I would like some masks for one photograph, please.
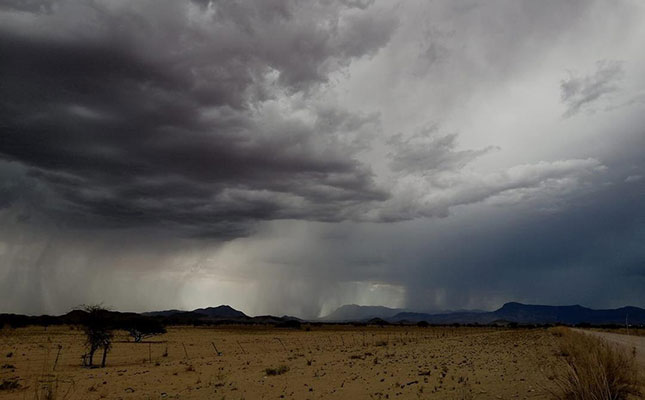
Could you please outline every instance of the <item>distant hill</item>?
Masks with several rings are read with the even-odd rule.
[[[392,322],[393,321],[399,322],[409,319],[405,316],[410,316],[410,321],[421,321],[429,315],[437,316],[442,315],[465,315],[483,313],[487,312],[480,310],[464,310],[452,311],[430,312],[415,312],[399,308],[392,308],[381,306],[364,306],[352,304],[350,305],[344,305],[338,308],[331,313],[319,319],[319,321],[330,322],[366,322],[372,319],[380,319]]]
[[[504,306],[493,313],[501,319],[522,323],[543,323],[548,322],[552,323],[577,324],[583,323],[598,324],[625,324],[626,321],[637,324],[641,324],[645,323],[645,309],[634,307],[626,307],[615,309],[595,310],[578,305],[566,306],[527,305],[513,302],[502,305]]]
[[[377,318],[386,320],[404,311],[401,309],[390,308],[382,306],[362,306],[354,304],[349,305],[344,305],[338,308],[334,311],[326,316],[323,317],[319,320],[333,322],[362,321]]]
[[[158,311],[148,312],[144,312],[141,314],[147,316],[162,317],[168,317],[175,314],[179,314],[187,311],[183,310],[172,309],[170,310]]]
[[[201,308],[193,310],[194,313],[204,314],[212,318],[249,318],[247,315],[240,311],[236,310],[231,307],[227,305],[220,305],[222,306],[215,307]]]
[[[158,317],[185,316],[191,314],[195,315],[198,314],[210,318],[226,319],[245,318],[249,318],[247,315],[240,311],[236,310],[228,305],[219,305],[221,306],[213,307],[201,308],[190,311],[178,310],[174,309],[161,311],[145,312],[142,315]]]
[[[461,312],[450,312],[435,314],[411,312],[404,312],[397,314],[390,319],[391,322],[402,322],[400,321],[415,322],[425,321],[433,324],[451,324],[455,323],[468,324],[473,324],[475,323],[484,324],[500,318],[493,318],[489,312],[479,312],[463,311]]]
[[[323,318],[313,322],[358,322],[368,324],[384,325],[389,323],[404,324],[415,324],[422,321],[432,324],[454,324],[507,325],[514,323],[521,324],[556,324],[577,325],[586,323],[592,325],[624,325],[626,321],[631,325],[645,326],[645,309],[634,307],[595,310],[578,305],[562,306],[532,305],[511,302],[505,304],[497,310],[491,312],[471,311],[460,311],[436,313],[422,313],[378,306],[345,305]],[[242,324],[270,325],[289,328],[298,327],[306,321],[290,316],[277,317],[270,315],[251,317],[227,305],[215,307],[200,308],[192,311],[170,310],[150,312],[140,314],[128,312],[109,311],[105,313],[115,326],[120,326],[141,318],[152,318],[165,325],[197,325]],[[46,326],[51,325],[82,323],[87,313],[81,310],[75,310],[61,316],[32,316],[12,314],[0,314],[0,327],[6,325],[16,327],[32,325]]]
[[[625,324],[626,318],[630,324],[645,324],[645,309],[634,307],[625,307],[616,309],[596,310],[577,305],[563,306],[528,305],[515,302],[505,303],[499,310],[491,312],[456,312],[437,314],[402,312],[390,317],[390,322],[409,321],[413,322],[426,321],[432,324],[450,324],[454,323],[469,324],[487,324],[500,320],[524,324],[552,324],[559,323],[571,325],[585,323],[597,325],[606,324]]]

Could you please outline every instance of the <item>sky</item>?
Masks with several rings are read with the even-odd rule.
[[[185,0],[0,0],[0,312],[61,314],[82,304],[99,303],[114,309],[136,311],[230,305],[250,315],[293,315],[308,318],[324,315],[343,304],[381,305],[423,311],[496,308],[509,301],[542,304],[579,304],[596,308],[645,305],[645,5],[641,0],[433,0]]]

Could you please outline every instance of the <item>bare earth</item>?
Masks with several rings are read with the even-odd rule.
[[[645,369],[645,337],[641,336],[636,336],[621,334],[600,331],[575,329],[576,330],[602,338],[608,341],[625,347],[630,350],[636,349],[636,360],[641,367]]]
[[[49,390],[58,399],[386,399],[547,399],[557,359],[557,339],[547,330],[510,330],[486,328],[340,327],[312,327],[311,331],[252,327],[170,328],[168,333],[144,343],[130,343],[125,335],[117,335],[105,369],[88,369],[80,366],[84,338],[81,331],[68,327],[0,329],[0,382],[17,378],[21,388],[0,391],[1,399],[44,399]],[[266,368],[288,367],[288,371],[276,376],[267,375]]]

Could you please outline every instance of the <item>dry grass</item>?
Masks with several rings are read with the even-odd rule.
[[[564,373],[554,378],[559,390],[554,392],[555,398],[565,400],[625,400],[634,397],[639,399],[641,383],[638,369],[634,355],[603,340],[592,336],[560,328],[553,333],[560,338],[560,354],[565,362]]]
[[[9,364],[15,368],[0,368],[0,381],[16,379],[21,387],[0,391],[0,400],[45,399],[53,394],[57,400],[133,399],[253,399],[260,398],[384,400],[389,399],[471,399],[484,400],[511,399],[552,400],[551,391],[555,385],[538,369],[543,365],[554,365],[560,369],[564,366],[559,353],[559,339],[543,329],[507,329],[500,328],[388,326],[382,327],[326,326],[311,326],[310,331],[277,329],[262,326],[172,327],[157,341],[145,345],[128,341],[127,332],[117,332],[108,365],[103,369],[88,369],[81,366],[81,357],[85,352],[83,331],[64,326],[47,328],[33,327],[0,331],[0,365]],[[280,375],[267,375],[266,367],[277,372],[288,370]],[[212,342],[216,344],[222,355],[214,354]],[[56,364],[59,345],[63,348]]]
[[[266,367],[265,372],[267,376],[272,376],[281,375],[289,371],[289,367],[285,365],[282,365],[276,368],[267,368]]]
[[[0,391],[5,390],[12,390],[20,388],[20,384],[19,384],[17,379],[15,378],[10,378],[8,379],[3,379],[0,383]]]

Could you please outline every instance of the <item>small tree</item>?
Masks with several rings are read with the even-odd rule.
[[[140,317],[127,322],[126,325],[125,330],[127,330],[136,343],[141,342],[145,338],[166,333],[167,332],[163,325],[157,320],[152,318],[144,317]]]
[[[86,313],[83,322],[84,332],[86,336],[86,344],[88,351],[83,357],[83,362],[85,366],[93,366],[93,359],[95,352],[100,348],[104,349],[101,363],[101,367],[105,367],[107,354],[111,348],[113,336],[112,328],[109,319],[108,310],[99,305],[87,305],[82,308]]]

